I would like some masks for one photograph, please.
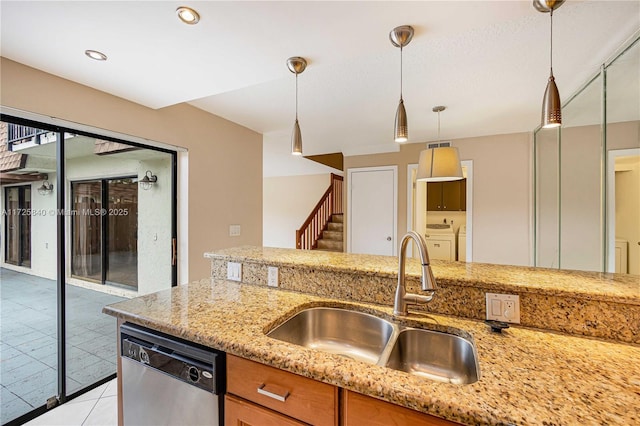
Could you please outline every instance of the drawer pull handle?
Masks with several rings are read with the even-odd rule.
[[[440,247],[440,244],[434,244],[435,247]]]
[[[266,385],[266,384],[262,383],[257,389],[257,392],[262,395],[272,398],[281,402],[285,402],[288,397],[289,397],[290,393],[287,391],[285,391],[284,395],[280,395],[269,391],[265,389]]]

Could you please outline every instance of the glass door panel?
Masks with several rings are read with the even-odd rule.
[[[48,399],[58,395],[58,349],[56,260],[56,216],[48,213],[57,206],[54,193],[40,193],[36,190],[42,186],[45,179],[55,183],[56,144],[57,140],[56,133],[41,129],[3,121],[0,124],[0,158],[1,178],[0,203],[2,210],[0,217],[0,251],[4,256],[4,262],[0,266],[0,385],[2,392],[0,399],[0,424],[6,424],[26,415],[45,405]]]
[[[72,234],[72,245],[71,258],[72,275],[98,282],[103,283],[102,246],[102,217],[100,213],[102,206],[102,188],[101,181],[87,181],[85,182],[75,182],[71,183],[73,205],[71,218]]]
[[[137,179],[126,179],[106,180],[108,199],[107,214],[108,220],[106,241],[108,256],[106,279],[110,284],[122,285],[137,289],[138,283],[138,251],[137,247],[138,227],[138,186]]]
[[[5,262],[19,266],[30,267],[31,263],[31,190],[30,186],[5,187],[5,214],[6,218],[5,226],[7,239],[5,249]]]

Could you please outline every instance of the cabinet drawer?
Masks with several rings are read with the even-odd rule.
[[[225,426],[251,426],[255,425],[264,426],[304,426],[305,424],[268,409],[226,394],[225,399]]]
[[[234,356],[227,355],[227,392],[238,396],[307,423],[315,425],[337,425],[337,396],[338,392],[336,387],[268,366]]]
[[[404,426],[456,426],[460,424],[453,422],[379,400],[353,392],[344,390],[343,395],[343,426],[357,426],[361,425],[374,426],[387,426],[391,425]]]

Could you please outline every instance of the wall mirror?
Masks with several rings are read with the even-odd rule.
[[[538,129],[534,132],[535,232],[535,266],[564,269],[625,273],[640,275],[640,174],[640,55],[640,36],[636,38],[604,65],[599,72],[563,105],[563,126],[559,129]]]

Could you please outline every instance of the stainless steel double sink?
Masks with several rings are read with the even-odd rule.
[[[278,326],[267,332],[269,337],[301,346],[314,349],[397,370],[438,381],[459,384],[470,384],[479,380],[480,374],[477,352],[473,341],[459,335],[438,331],[404,326],[370,314],[351,309],[328,307],[313,307],[297,313]],[[466,334],[459,329],[459,334]]]

